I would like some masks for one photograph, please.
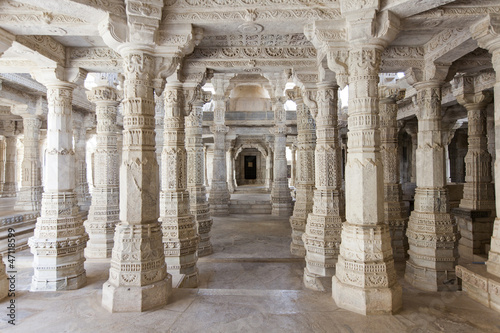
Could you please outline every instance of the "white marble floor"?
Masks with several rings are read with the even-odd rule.
[[[102,285],[108,278],[108,260],[86,260],[88,284],[80,290],[63,292],[29,292],[32,256],[28,251],[18,252],[17,261],[16,326],[8,325],[6,316],[9,299],[0,300],[0,332],[121,332],[346,332],[500,332],[500,316],[495,312],[473,301],[460,292],[448,293],[434,293],[422,292],[410,287],[401,279],[404,290],[404,308],[396,315],[366,317],[340,309],[336,306],[329,292],[315,292],[303,288],[301,281],[304,264],[302,259],[289,255],[290,229],[288,219],[264,215],[234,215],[223,218],[215,218],[212,235],[215,254],[199,259],[200,289],[175,289],[168,305],[158,309],[142,313],[109,313],[100,306]],[[404,266],[399,265],[398,273],[402,276]]]

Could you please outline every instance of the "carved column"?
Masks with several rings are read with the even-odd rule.
[[[402,188],[400,182],[400,174],[398,150],[398,137],[397,114],[398,109],[396,101],[400,90],[391,91],[390,87],[379,87],[380,100],[379,105],[380,126],[381,136],[381,153],[383,165],[384,177],[384,219],[390,230],[394,260],[404,261],[407,255],[408,243],[405,237],[408,219],[405,206],[402,200]]]
[[[227,180],[225,138],[229,128],[224,125],[225,121],[225,117],[226,105],[224,96],[225,92],[226,82],[223,78],[218,78],[215,74],[211,81],[214,86],[215,92],[213,96],[214,108],[214,122],[210,129],[214,136],[213,160],[212,167],[212,178],[210,186],[209,202],[212,216],[225,216],[229,214],[229,208],[230,194],[228,188]]]
[[[390,313],[397,311],[402,305],[402,290],[397,280],[392,251],[389,226],[384,222],[383,195],[383,168],[380,150],[380,137],[378,107],[378,78],[382,47],[378,46],[379,41],[372,41],[372,46],[356,45],[350,48],[348,61],[349,79],[349,87],[348,150],[345,174],[346,204],[346,220],[343,224],[339,257],[336,266],[336,274],[332,280],[332,295],[337,305],[343,308],[363,314]]]
[[[409,243],[409,259],[406,265],[405,278],[409,283],[418,288],[431,291],[451,290],[456,289],[457,284],[451,284],[456,275],[454,269],[457,262],[457,228],[450,214],[448,192],[446,184],[444,146],[442,132],[441,99],[441,82],[437,80],[432,80],[415,83],[417,91],[418,114],[417,183],[415,198],[415,207],[410,216],[407,232]]]
[[[87,178],[86,149],[86,126],[84,125],[84,121],[82,118],[81,122],[75,122],[73,130],[74,141],[75,151],[75,161],[76,183],[75,191],[77,196],[77,201],[81,211],[88,211],[90,206],[91,198],[88,185]]]
[[[210,240],[210,231],[214,220],[210,217],[210,208],[207,200],[205,184],[205,150],[203,145],[202,132],[202,118],[203,106],[205,102],[201,91],[199,91],[197,96],[194,101],[192,111],[186,118],[186,130],[187,170],[187,186],[190,198],[190,211],[193,216],[199,237],[198,250],[198,256],[200,257],[212,254],[213,250]]]
[[[298,133],[297,140],[297,155],[296,188],[296,199],[292,215],[289,220],[292,228],[292,241],[290,246],[290,250],[293,255],[304,257],[306,253],[302,237],[304,233],[308,214],[312,212],[313,204],[314,182],[314,153],[316,137],[316,127],[308,106],[304,104],[300,90],[297,86],[294,91],[290,92],[297,106],[297,129]]]
[[[267,147],[268,153],[266,157],[266,187],[267,191],[271,191],[272,187],[272,182],[273,168],[272,161],[273,159],[272,154],[272,150],[269,148],[271,147]]]
[[[418,129],[417,127],[407,125],[405,128],[407,133],[411,136],[411,146],[412,150],[411,155],[411,175],[410,182],[412,183],[416,183],[416,163],[417,165],[416,158],[416,152],[418,144],[418,139],[417,135],[418,133]]]
[[[16,181],[16,149],[17,137],[15,134],[16,125],[15,121],[8,121],[4,122],[5,132],[4,130],[5,140],[5,161],[4,178],[4,182],[2,194],[2,197],[15,197],[16,195],[17,182]]]
[[[94,155],[94,185],[88,217],[84,224],[89,235],[89,241],[84,255],[88,258],[110,258],[112,253],[114,233],[116,224],[119,223],[119,156],[117,142],[117,130],[116,126],[117,108],[121,98],[115,89],[107,86],[97,86],[87,93],[88,99],[96,105],[96,119],[97,123],[96,148]]]
[[[459,252],[461,260],[474,261],[474,254],[487,254],[486,247],[490,243],[494,220],[495,210],[494,183],[492,183],[491,166],[491,156],[488,150],[488,143],[486,123],[486,108],[492,97],[491,92],[475,92],[474,77],[468,76],[456,77],[454,82],[457,86],[454,92],[458,102],[466,108],[468,113],[468,149],[465,159],[465,169],[466,173],[463,193],[463,197],[458,208],[453,209],[453,213],[458,225],[461,237],[459,241]]]
[[[290,186],[295,187],[296,185],[296,168],[297,170],[296,158],[297,146],[296,144],[292,144],[291,151],[292,156],[291,167],[291,173]]]
[[[227,145],[229,146],[226,153],[227,164],[227,179],[228,189],[229,193],[234,193],[236,186],[236,185],[234,177],[234,149],[230,141]]]
[[[284,122],[285,120],[285,112],[284,108],[285,98],[281,97],[276,99],[274,105],[275,123],[275,127],[270,130],[274,137],[273,187],[271,193],[272,211],[272,215],[285,216],[291,215],[292,206],[292,202],[290,190],[288,183],[287,174],[286,145],[286,135],[288,131]]]
[[[120,168],[120,222],[116,225],[109,280],[103,285],[102,305],[111,312],[143,311],[166,304],[171,290],[171,277],[166,271],[161,225],[158,221],[158,183],[158,165],[156,161],[155,142],[155,120],[154,93],[151,78],[153,74],[154,58],[145,51],[125,48],[122,52],[125,78],[124,84],[123,119],[124,128],[122,162]]]
[[[488,105],[487,110],[487,127],[488,149],[489,154],[490,152],[491,159],[493,163],[491,163],[491,175],[493,182],[495,178],[495,170],[494,161],[496,160],[495,147],[495,133],[494,110],[494,104],[492,103]]]
[[[498,285],[496,277],[500,277],[500,182],[500,74],[500,15],[496,14],[490,14],[471,28],[472,35],[478,41],[478,45],[492,53],[492,58],[493,68],[496,74],[496,81],[494,87],[494,115],[495,157],[494,170],[495,203],[497,215],[494,222],[493,233],[491,240],[491,245],[486,264],[487,272],[495,276],[489,279],[488,284],[490,286]],[[498,309],[498,301],[493,297],[487,297],[491,307]]]
[[[39,141],[41,124],[41,120],[38,116],[30,114],[24,114],[23,117],[24,139],[24,155],[22,163],[21,174],[22,177],[21,186],[14,209],[22,211],[40,211],[41,207],[42,188],[41,175],[41,165],[39,153]]]
[[[47,119],[47,148],[45,158],[45,180],[42,198],[41,216],[37,220],[34,236],[29,239],[29,245],[34,256],[33,263],[34,273],[31,286],[31,291],[67,290],[80,288],[86,284],[86,273],[84,267],[84,250],[88,237],[85,231],[79,211],[75,189],[74,154],[72,141],[72,95],[75,84],[58,80],[54,72],[50,70],[41,70],[35,73],[35,78],[47,87],[48,114]]]
[[[156,156],[159,166],[159,173],[161,176],[162,172],[161,157],[163,149],[164,143],[164,119],[165,115],[164,100],[165,99],[164,94],[162,90],[160,95],[156,94],[155,95],[155,132],[156,152]]]
[[[344,196],[341,186],[342,181],[340,168],[341,164],[341,150],[339,142],[338,119],[338,94],[338,86],[333,82],[324,81],[319,83],[317,96],[318,112],[316,119],[315,176],[314,204],[312,212],[308,216],[307,223],[303,237],[306,253],[306,265],[303,279],[306,287],[317,290],[325,291],[324,281],[319,277],[329,277],[334,275],[340,248],[342,224],[345,220],[345,207]]]
[[[172,82],[167,82],[164,93],[165,99],[164,140],[164,146],[162,154],[162,173],[161,178],[162,184],[160,196],[160,219],[162,223],[164,249],[168,270],[176,279],[180,279],[179,287],[194,288],[198,287],[197,250],[199,238],[197,234],[194,220],[190,210],[190,198],[187,189],[187,156],[185,146],[185,136],[184,95],[181,83],[173,79]]]

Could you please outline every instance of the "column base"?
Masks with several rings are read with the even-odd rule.
[[[25,189],[21,188],[18,195],[14,208],[14,210],[19,211],[40,211],[41,207],[42,191],[42,186]]]
[[[145,311],[166,305],[172,292],[172,276],[168,273],[165,279],[145,286],[116,286],[108,281],[103,285],[102,302],[102,306],[107,310],[111,312],[140,312]]]
[[[213,247],[209,239],[206,241],[202,243],[201,240],[198,246],[198,257],[202,257],[207,256],[213,254]]]
[[[331,286],[332,277],[330,276],[322,276],[309,272],[308,267],[304,268],[303,282],[305,287],[312,290],[321,291],[323,292],[328,290]]]
[[[435,292],[440,291],[456,291],[459,289],[458,282],[456,278],[455,270],[438,270],[427,267],[422,267],[411,262],[411,254],[410,259],[406,262],[405,279],[408,283],[417,288],[422,290]]]
[[[389,288],[362,288],[342,283],[336,276],[333,276],[332,281],[332,296],[335,302],[339,307],[359,314],[366,315],[393,314],[402,308],[402,289],[400,285],[396,284]]]
[[[32,281],[30,289],[31,292],[44,291],[52,291],[75,290],[81,288],[85,286],[87,281],[85,269],[83,272],[77,275],[69,276],[61,278],[53,279],[40,280],[35,276],[32,277]],[[83,260],[82,265],[83,267]]]
[[[306,254],[305,248],[303,244],[297,244],[292,241],[290,245],[290,251],[292,255],[304,258]]]
[[[174,257],[169,255],[167,248],[165,252],[165,259],[167,266],[167,270],[172,276],[174,281],[179,281],[175,287],[182,288],[198,288],[198,268],[196,267],[197,257],[196,253],[191,254],[187,255]]]
[[[2,260],[2,256],[0,254],[0,300],[1,300],[7,296],[9,291],[9,282],[8,277],[5,272],[5,266]]]

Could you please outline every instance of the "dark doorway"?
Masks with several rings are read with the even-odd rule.
[[[257,179],[257,175],[256,156],[246,156],[244,157],[245,167],[245,179]]]

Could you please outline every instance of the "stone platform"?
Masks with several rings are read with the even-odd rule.
[[[456,267],[456,275],[462,282],[462,290],[467,296],[483,305],[499,312],[500,312],[500,278],[487,272],[485,264],[469,264],[467,265],[460,265]]]
[[[254,185],[245,185],[243,186],[238,186],[235,191],[231,196],[229,210],[230,208],[230,214],[272,214],[272,208],[270,194],[264,186]]]
[[[16,251],[19,251],[28,248],[28,240],[33,234],[36,222],[36,219],[41,215],[37,212],[23,211],[17,211],[13,208],[17,198],[0,198],[0,253],[4,253],[7,252],[7,242],[8,230],[11,228],[15,230],[15,235]]]

